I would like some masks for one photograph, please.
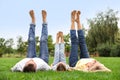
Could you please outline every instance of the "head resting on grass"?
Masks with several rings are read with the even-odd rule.
[[[36,64],[33,60],[29,60],[25,65],[24,69],[23,67],[23,72],[36,72]]]
[[[63,63],[59,63],[56,70],[59,71],[66,71],[67,70],[65,65]]]

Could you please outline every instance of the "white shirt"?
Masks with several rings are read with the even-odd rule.
[[[14,66],[10,69],[13,71],[18,71],[23,72],[23,69],[26,63],[27,62],[32,59],[36,64],[36,71],[41,70],[50,70],[51,68],[45,61],[39,58],[25,58],[23,59],[17,63],[16,62],[15,66]]]

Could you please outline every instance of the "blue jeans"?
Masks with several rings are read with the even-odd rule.
[[[53,65],[55,65],[60,62],[62,62],[66,63],[66,59],[64,53],[64,43],[58,43],[60,44],[55,44],[55,51],[54,58]]]
[[[43,59],[47,64],[48,62],[49,57],[48,48],[47,42],[48,38],[48,34],[47,25],[48,24],[44,23],[42,25],[42,32],[40,40],[40,51],[39,58]],[[35,37],[35,25],[34,24],[30,24],[30,26],[28,38],[28,52],[27,56],[28,58],[32,58],[36,57],[36,44],[35,40],[36,42]]]
[[[87,50],[87,48],[85,39],[83,30],[79,30],[77,31],[78,33],[78,39],[76,35],[76,30],[70,30],[71,44],[71,48],[69,60],[69,65],[72,67],[74,67],[76,64],[78,60],[78,45],[80,48],[80,56],[79,54],[80,58],[89,58],[88,48]]]

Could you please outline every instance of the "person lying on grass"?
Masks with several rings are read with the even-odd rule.
[[[11,70],[13,71],[28,72],[35,72],[39,70],[49,70],[52,68],[47,64],[48,62],[49,55],[48,50],[47,40],[48,38],[48,33],[46,19],[47,14],[45,10],[42,10],[42,16],[43,20],[42,29],[40,43],[40,53],[38,59],[36,56],[36,49],[35,34],[35,25],[36,27],[35,23],[35,19],[34,12],[32,9],[29,13],[31,17],[32,21],[32,24],[30,24],[28,39],[28,49],[27,58],[22,59],[22,60],[15,64],[16,65],[12,67]]]
[[[69,63],[70,67],[74,67],[71,69],[76,70],[78,70],[87,72],[91,72],[104,71],[111,72],[111,70],[106,67],[102,64],[96,60],[92,58],[89,57],[88,51],[85,40],[84,33],[82,29],[82,27],[80,22],[79,15],[82,13],[79,11],[74,10],[73,12],[72,10],[71,17],[71,28],[70,32],[71,42],[71,50],[69,59]],[[78,45],[80,48],[80,60],[78,60]],[[78,37],[77,39],[75,27],[75,21],[77,24],[77,31]]]
[[[64,47],[65,49],[64,44],[63,32],[59,31],[56,36],[56,40],[55,49],[54,59],[53,63],[51,67],[52,67],[52,70],[57,71],[67,71],[69,69],[69,65],[67,65],[66,60],[64,53]]]

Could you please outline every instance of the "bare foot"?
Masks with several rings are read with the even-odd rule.
[[[43,22],[46,22],[47,12],[44,10],[42,10],[42,16]]]
[[[61,31],[59,31],[59,35],[62,36],[63,34],[63,32]]]
[[[75,21],[76,21],[78,24],[80,20],[79,17],[81,13],[79,10],[76,14],[77,16],[77,17]]]
[[[34,11],[32,10],[30,10],[29,14],[30,14],[32,21],[33,24],[35,24],[35,20]]]
[[[64,39],[63,32],[60,31],[59,34],[61,39],[61,43],[64,43]]]
[[[81,12],[79,10],[76,14],[77,16],[76,20],[75,20],[78,26],[77,27],[78,30],[81,30],[82,28],[82,26],[80,20],[80,16]]]
[[[74,22],[75,20],[75,18],[76,10],[73,10],[71,14],[71,22]]]

